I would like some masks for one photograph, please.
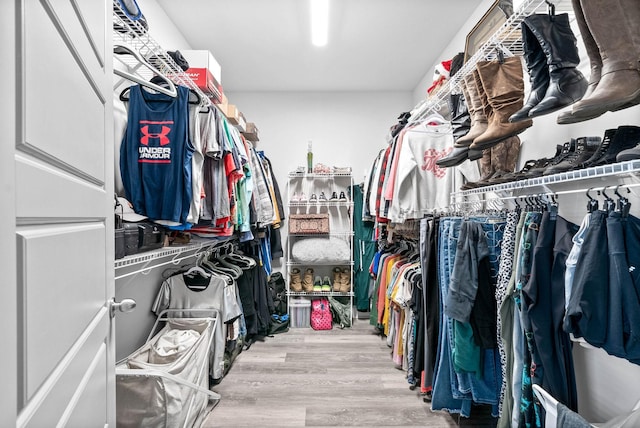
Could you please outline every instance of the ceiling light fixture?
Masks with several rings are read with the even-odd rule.
[[[311,40],[313,45],[320,47],[327,45],[328,41],[329,13],[329,0],[310,0],[311,4]]]

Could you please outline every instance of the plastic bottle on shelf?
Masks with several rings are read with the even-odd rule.
[[[312,174],[313,170],[313,157],[312,146],[312,142],[310,139],[308,142],[307,165],[307,172]]]

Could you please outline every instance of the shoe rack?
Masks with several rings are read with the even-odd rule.
[[[294,233],[287,233],[286,252],[286,261],[287,273],[286,278],[288,301],[290,312],[292,298],[299,298],[311,300],[315,298],[331,296],[336,297],[344,303],[348,300],[351,310],[351,319],[353,319],[353,265],[353,204],[350,191],[353,185],[353,176],[349,173],[315,173],[293,172],[288,175],[287,190],[287,207],[289,218],[293,214],[328,214],[329,220],[329,232],[320,234]],[[297,258],[294,249],[295,244],[301,241],[314,238],[326,239],[326,245],[330,245],[334,242],[346,243],[348,247],[348,257],[318,262],[306,262]],[[328,277],[331,284],[331,291],[294,291],[291,286],[291,271],[298,269],[302,280],[308,268],[313,269],[313,280],[320,276],[321,281]],[[348,291],[334,289],[334,268],[340,268],[347,276],[349,284]],[[312,249],[316,251],[326,253],[324,245]]]
[[[640,174],[640,160],[627,161],[576,170],[572,170],[551,175],[492,185],[451,193],[450,202],[452,206],[472,195],[481,195],[489,193],[495,193],[501,196],[510,195],[516,193],[555,193],[549,188],[554,185],[569,183],[580,181],[582,188],[592,180],[594,185],[589,187],[594,187],[602,184],[603,180],[629,177]]]

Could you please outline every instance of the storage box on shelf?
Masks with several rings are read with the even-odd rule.
[[[311,302],[309,299],[302,297],[298,297],[289,299],[289,304],[290,326],[293,328],[306,328],[310,327],[310,318]]]
[[[333,296],[348,301],[353,306],[353,258],[352,254],[353,242],[353,234],[352,203],[350,197],[350,190],[354,182],[350,173],[341,174],[323,173],[312,174],[304,173],[290,173],[288,179],[287,193],[288,197],[289,231],[286,247],[287,251],[287,269],[290,274],[293,269],[298,269],[302,279],[308,268],[312,270],[312,282],[319,276],[323,283],[327,277],[331,285],[330,291],[310,290],[297,291],[291,288],[291,275],[287,275],[287,293],[289,297],[290,312],[295,310],[292,304],[299,297],[305,297],[307,302],[316,297]],[[337,283],[334,278],[340,279]]]
[[[258,129],[255,124],[256,123],[251,122],[247,122],[245,131],[243,133],[244,136],[248,141],[255,142],[259,141],[259,133]]]
[[[209,50],[181,50],[180,52],[189,64],[190,69],[205,69],[209,71],[217,83],[221,85],[222,84],[221,75],[221,66]]]

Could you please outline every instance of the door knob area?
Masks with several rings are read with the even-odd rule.
[[[116,311],[126,313],[130,312],[134,310],[136,306],[135,300],[131,299],[124,299],[120,302],[116,302],[114,298],[111,302],[110,308],[111,316],[113,317]]]

